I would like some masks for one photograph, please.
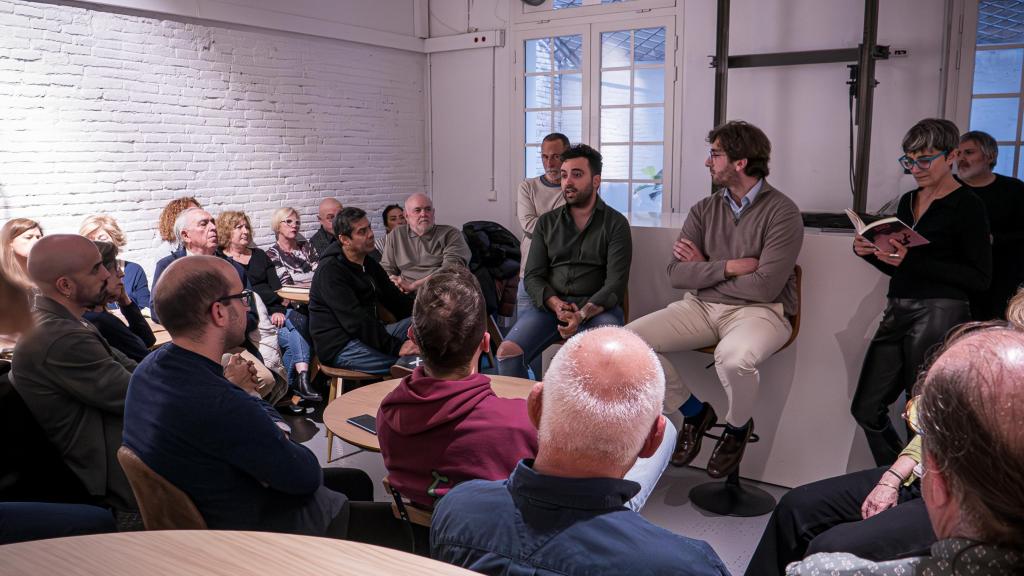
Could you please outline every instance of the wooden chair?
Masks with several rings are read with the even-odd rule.
[[[121,446],[117,453],[118,460],[125,472],[137,501],[146,530],[205,530],[207,526],[204,519],[188,495],[151,469],[128,446]]]
[[[332,367],[318,362],[320,372],[324,373],[329,379],[330,385],[325,407],[338,397],[339,390],[346,392],[345,382],[360,383],[369,383],[370,381],[381,380],[380,376],[363,372]],[[327,462],[333,462],[333,444],[334,434],[325,425],[327,440]]]
[[[382,480],[383,485],[387,493],[393,499],[392,506],[392,510],[395,517],[416,525],[423,526],[429,528],[431,524],[433,510],[425,508],[406,499],[396,490],[391,485],[387,475]]]

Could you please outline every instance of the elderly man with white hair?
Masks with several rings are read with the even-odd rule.
[[[415,193],[405,201],[405,215],[407,223],[394,228],[387,236],[381,264],[393,283],[405,293],[413,294],[428,277],[443,266],[467,265],[471,257],[471,252],[461,231],[452,226],[435,224],[435,213],[431,199],[423,193]]]
[[[674,534],[654,525],[624,505],[641,487],[624,477],[638,459],[653,456],[661,443],[667,424],[661,413],[665,379],[655,354],[638,336],[621,328],[603,326],[574,336],[555,356],[543,382],[536,384],[528,400],[529,417],[538,427],[538,451],[535,460],[522,460],[507,481],[470,481],[455,487],[436,507],[431,528],[431,557],[487,574],[527,573],[536,574],[653,574],[724,575],[729,573],[709,544]]]

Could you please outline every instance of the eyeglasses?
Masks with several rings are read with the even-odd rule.
[[[913,396],[907,402],[904,411],[901,415],[915,434],[923,436],[923,432],[920,425],[918,417],[917,402],[920,396]]]
[[[899,158],[898,162],[905,170],[910,171],[915,166],[922,170],[926,170],[929,169],[933,161],[947,154],[947,152],[941,152],[932,156],[921,157],[914,159],[906,155]]]
[[[727,155],[724,151],[718,150],[711,148],[713,149],[709,149],[709,157],[713,159],[727,156]]]
[[[229,300],[236,299],[242,300],[243,303],[246,307],[251,308],[253,304],[253,290],[246,289],[239,293],[225,296],[216,299],[214,302],[224,303]]]
[[[299,219],[286,219],[282,222],[288,225],[292,225],[299,226],[301,223]]]

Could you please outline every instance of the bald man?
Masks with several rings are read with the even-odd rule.
[[[405,293],[412,294],[425,282],[426,278],[444,266],[467,266],[471,257],[471,252],[461,231],[449,225],[436,225],[434,208],[429,197],[422,193],[415,193],[405,201],[405,215],[407,224],[396,227],[388,234],[381,264],[393,283]]]
[[[79,235],[49,235],[37,242],[29,255],[28,272],[40,293],[36,295],[33,308],[36,328],[21,337],[16,347],[12,369],[13,384],[66,463],[97,502],[113,509],[121,528],[138,523],[137,508],[131,488],[116,458],[116,451],[120,447],[126,391],[136,363],[109,345],[96,328],[82,318],[86,310],[105,304],[107,288],[111,278],[94,243]]]
[[[343,206],[336,198],[325,198],[320,203],[318,209],[318,219],[320,227],[310,240],[312,246],[318,256],[323,255],[331,245],[335,242],[336,238],[333,228],[333,222],[336,215],[342,210]]]
[[[720,576],[729,572],[708,544],[674,534],[652,524],[624,505],[641,487],[624,477],[637,460],[655,455],[666,431],[666,420],[661,415],[665,380],[655,353],[639,338],[623,328],[606,327],[586,331],[572,338],[557,353],[542,383],[536,384],[528,400],[528,414],[538,429],[538,451],[535,460],[522,460],[507,481],[470,481],[454,487],[436,506],[431,529],[431,557],[486,574],[527,573],[550,574],[678,574]]]

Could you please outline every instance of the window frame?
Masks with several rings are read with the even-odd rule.
[[[626,0],[622,2],[610,4],[601,4],[599,0],[583,0],[583,6],[556,10],[553,7],[553,0],[545,0],[543,4],[536,6],[531,6],[523,2],[519,2],[518,10],[514,5],[512,9],[514,22],[519,23],[557,21],[572,18],[586,17],[621,12],[636,12],[676,6],[676,0]]]

